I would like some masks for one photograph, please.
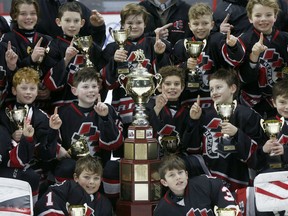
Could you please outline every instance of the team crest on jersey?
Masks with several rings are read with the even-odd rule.
[[[212,69],[213,65],[213,62],[208,55],[206,55],[203,51],[202,53],[198,59],[198,73],[200,76],[200,87],[203,91],[207,91],[208,89],[209,84],[208,75]]]
[[[173,27],[179,30],[182,29],[183,29],[183,20],[178,20],[173,23]]]
[[[284,134],[282,134],[278,140],[279,143],[284,144],[288,143],[288,136]]]
[[[131,52],[127,59],[128,63],[129,70],[131,71],[138,66],[138,62],[136,61],[137,59],[137,55],[135,54],[135,50],[134,52]],[[148,59],[143,59],[145,60],[141,61],[142,66],[145,68],[147,68],[148,65],[150,65],[150,60]]]
[[[260,70],[258,82],[260,87],[266,87],[267,85],[272,86],[280,78],[282,78],[282,74],[281,70],[283,66],[283,58],[280,57],[279,53],[274,50],[276,49],[267,49],[264,53],[262,57],[260,59]]]
[[[221,122],[221,119],[215,118],[213,118],[205,128],[206,129],[202,136],[204,136],[203,141],[204,150],[203,154],[208,156],[209,158],[213,158],[213,159],[221,157],[225,158],[230,154],[225,154],[218,152],[217,151],[217,146],[219,142],[219,140],[221,136],[222,135],[220,131],[219,126]]]
[[[201,210],[198,208],[195,209],[193,208],[192,207],[186,215],[187,216],[205,216],[203,215],[207,216],[210,215],[214,215],[213,211],[211,210],[213,209],[208,209],[204,208],[206,209],[201,209]]]
[[[79,138],[84,136],[89,146],[94,142],[99,140],[99,137],[100,133],[97,127],[92,124],[94,123],[90,122],[85,122],[87,123],[82,123],[82,124],[78,132],[74,132],[73,136],[72,137],[72,143],[78,140],[79,140]]]

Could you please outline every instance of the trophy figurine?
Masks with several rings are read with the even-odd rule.
[[[136,113],[134,117],[133,125],[148,125],[147,117],[145,113],[145,109],[144,104],[147,103],[150,97],[155,91],[161,82],[162,78],[160,74],[151,75],[147,70],[147,69],[142,66],[141,62],[145,59],[145,54],[144,56],[143,50],[139,49],[141,50],[134,51],[134,53],[138,62],[138,66],[128,75],[120,74],[118,80],[121,86],[126,92],[126,94],[130,95],[133,99],[136,105]],[[153,79],[154,77],[157,81],[156,88]],[[122,81],[127,78],[126,84]]]
[[[10,121],[14,123],[18,129],[23,129],[24,127],[24,122],[28,114],[29,109],[28,105],[26,105],[22,108],[17,109],[13,110],[9,110],[7,107],[5,111],[6,113],[6,114],[10,120]]]
[[[186,49],[186,50],[190,57],[197,59],[200,55],[205,46],[205,41],[192,41],[185,39],[184,41],[184,45]],[[200,78],[196,71],[196,69],[191,69],[187,75],[187,79],[186,88],[189,89],[199,89],[200,84],[199,81]]]
[[[113,30],[110,26],[109,31],[111,36],[119,46],[121,50],[124,50],[124,46],[129,36],[131,29],[127,29]],[[118,74],[127,74],[129,73],[128,62],[126,61],[124,62],[118,62],[118,66],[117,70]]]
[[[94,67],[93,63],[90,61],[89,54],[89,50],[93,43],[93,40],[91,35],[87,36],[83,36],[79,37],[74,36],[74,44],[77,48],[78,49],[84,54],[85,62],[85,67]]]
[[[88,149],[88,144],[86,139],[85,136],[81,135],[80,138],[73,142],[72,143],[70,148],[67,152],[71,155],[72,158],[78,159],[87,155],[90,154],[89,147]]]
[[[218,114],[219,115],[223,122],[229,122],[230,119],[237,105],[237,103],[238,102],[234,101],[230,104],[215,104],[215,108]],[[218,144],[217,149],[219,152],[226,153],[232,153],[236,151],[236,148],[232,141],[231,137],[227,134],[222,134],[222,135]]]
[[[85,216],[88,208],[86,203],[83,205],[69,205],[68,209],[69,215],[70,216]]]
[[[265,120],[261,119],[260,122],[260,124],[264,131],[270,139],[276,139],[283,126],[285,121],[283,116],[282,118],[281,116],[280,120],[276,119],[270,120]],[[269,167],[273,169],[274,168],[282,168],[281,156],[279,155],[275,155],[274,151],[270,153],[269,162]]]

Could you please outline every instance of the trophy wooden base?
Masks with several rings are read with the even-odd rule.
[[[273,156],[269,156],[269,161],[268,159],[269,167],[272,169],[279,169],[283,168],[282,162],[281,160],[281,156],[277,155]]]
[[[129,72],[128,63],[129,62],[119,62],[118,64],[117,73],[120,74],[129,74],[130,70]]]
[[[117,202],[116,207],[116,215],[119,216],[152,216],[153,214],[154,209],[156,206],[158,202],[135,202],[123,201],[121,200]]]
[[[231,138],[225,138],[221,137],[220,140],[220,141],[217,146],[217,151],[221,153],[226,153],[226,154],[230,153],[234,153],[236,152],[236,148],[234,144],[231,144]]]

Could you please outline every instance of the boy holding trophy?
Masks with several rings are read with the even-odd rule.
[[[60,184],[50,186],[48,190],[35,205],[35,215],[71,215],[81,216],[85,215],[102,216],[113,216],[113,210],[109,200],[98,191],[101,183],[102,178],[103,170],[101,163],[95,158],[89,155],[79,159],[76,164],[74,175],[74,180],[68,180]]]
[[[47,162],[48,161],[56,157],[58,132],[62,122],[57,113],[57,108],[53,115],[49,118],[43,111],[36,108],[33,104],[37,95],[39,81],[40,81],[38,72],[31,68],[24,67],[20,69],[14,74],[12,82],[13,85],[12,92],[16,97],[16,103],[6,108],[2,108],[0,112],[1,136],[1,161],[0,176],[24,180],[30,183],[33,193],[33,198],[36,202],[39,188],[39,175],[35,173],[41,169],[44,171],[49,169]]]
[[[263,134],[259,124],[261,118],[260,115],[250,108],[240,105],[234,100],[237,95],[239,84],[238,78],[236,72],[232,70],[220,69],[210,76],[209,84],[211,97],[215,106],[205,109],[201,109],[199,97],[190,110],[191,123],[190,128],[193,140],[190,144],[190,148],[198,148],[203,155],[205,161],[212,175],[220,178],[224,181],[226,186],[233,192],[237,189],[248,186],[251,182],[252,178],[249,174],[249,169],[257,165],[253,163],[257,143],[261,142]]]

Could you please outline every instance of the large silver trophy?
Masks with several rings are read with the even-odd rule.
[[[131,27],[130,29],[127,29],[113,30],[110,26],[109,30],[110,34],[115,41],[119,46],[121,50],[124,50],[124,47],[131,31]],[[118,64],[117,73],[120,74],[127,74],[129,73],[128,62],[126,61],[124,62],[119,62]]]
[[[217,112],[223,122],[229,122],[230,119],[237,105],[237,104],[236,100],[229,104],[216,104],[214,105]],[[227,134],[222,134],[222,137],[221,135],[220,140],[217,147],[217,151],[224,153],[231,153],[236,152],[236,148],[232,141],[231,137]]]
[[[184,42],[184,47],[185,47],[188,54],[191,58],[193,58],[197,59],[200,55],[206,44],[205,45],[205,41],[193,41],[185,39]],[[187,89],[199,89],[200,85],[200,76],[197,74],[196,69],[191,69],[187,75],[187,79],[186,86]]]
[[[85,62],[85,67],[94,67],[93,63],[90,60],[89,53],[90,47],[91,47],[93,43],[93,39],[91,35],[87,36],[83,36],[79,37],[75,36],[74,39],[74,44],[77,48],[78,49],[84,54]]]
[[[69,216],[85,216],[88,208],[87,204],[86,203],[83,205],[70,205],[68,208]]]
[[[261,119],[260,122],[260,124],[264,131],[270,139],[274,139],[276,140],[278,135],[281,130],[283,126],[285,121],[284,117],[281,117],[280,120],[276,119],[268,120]],[[283,165],[281,160],[281,156],[279,155],[274,155],[276,154],[272,151],[270,154],[270,157],[268,163],[269,163],[269,167],[273,169],[282,168]]]
[[[134,125],[148,125],[147,116],[144,111],[145,111],[144,103],[147,103],[150,97],[155,91],[161,82],[162,78],[160,74],[153,75],[148,72],[146,68],[143,67],[141,63],[145,60],[145,56],[142,50],[138,50],[133,52],[136,57],[136,61],[138,61],[138,65],[129,75],[120,74],[118,78],[119,84],[120,82],[121,87],[125,89],[126,93],[132,97],[136,105],[136,110],[135,108],[136,113],[134,116],[134,121],[131,123]],[[155,86],[153,78],[157,80],[157,85]],[[127,82],[123,81],[127,78]]]
[[[6,114],[10,120],[10,121],[14,123],[18,130],[19,129],[23,129],[24,127],[25,120],[28,114],[29,109],[28,105],[26,105],[22,108],[11,110],[10,111],[7,107],[5,111],[6,113]]]

